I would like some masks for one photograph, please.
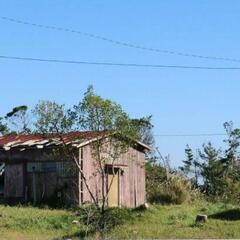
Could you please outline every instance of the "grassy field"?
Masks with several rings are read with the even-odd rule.
[[[192,205],[154,206],[139,217],[136,220],[122,226],[116,228],[107,235],[112,238],[164,238],[240,238],[240,209],[230,205],[220,204],[199,203],[193,206]],[[209,218],[208,222],[202,225],[195,225],[195,218],[198,213],[208,214]]]
[[[0,239],[56,239],[66,235],[71,235],[78,232],[82,226],[73,225],[72,222],[75,218],[72,212],[67,211],[63,210],[54,210],[42,209],[31,207],[21,207],[0,206],[0,233],[1,231]]]
[[[121,239],[136,238],[240,238],[240,209],[235,206],[223,204],[214,204],[203,202],[193,204],[175,205],[162,206],[158,205],[151,206],[147,211],[133,211],[134,218],[119,226],[115,227],[105,235],[105,237]],[[65,210],[56,210],[42,209],[30,207],[12,207],[0,205],[0,239],[61,239],[67,236],[75,236],[74,239],[76,239],[80,232],[84,232],[86,227],[82,224],[76,225],[72,224],[72,221],[79,218],[75,216],[73,212]],[[195,219],[197,212],[209,215],[209,221],[202,225],[195,225]],[[95,234],[89,237],[94,239],[99,236]]]

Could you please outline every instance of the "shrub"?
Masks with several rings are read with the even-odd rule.
[[[133,210],[131,209],[121,208],[123,209],[117,208],[110,208],[106,209],[104,213],[100,213],[102,212],[94,206],[92,205],[88,205],[88,206],[81,208],[80,209],[78,214],[81,216],[81,220],[88,228],[88,233],[99,232],[101,233],[106,232],[113,228],[115,226],[123,224],[128,221],[134,218],[135,214]]]
[[[225,202],[227,202],[235,204],[240,204],[240,181],[235,181],[229,178],[229,179],[226,180],[226,186],[224,190],[222,197],[221,195],[221,200]]]
[[[175,175],[170,176],[170,178],[161,183],[156,186],[155,187],[155,191],[152,191],[150,195],[148,200],[151,202],[156,203],[164,203],[181,204],[186,201],[190,199],[191,183],[186,179],[183,176],[175,174]]]
[[[187,200],[190,199],[190,193],[191,185],[189,181],[183,177],[178,175],[173,175],[164,183],[164,187],[162,195],[162,199],[164,202],[177,204],[181,204]]]
[[[156,202],[159,197],[161,194],[161,192],[160,185],[165,182],[167,178],[166,175],[166,171],[161,165],[148,163],[146,165],[146,193],[147,201],[152,202]]]

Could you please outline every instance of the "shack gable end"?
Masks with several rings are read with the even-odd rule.
[[[118,206],[123,207],[136,207],[144,203],[145,203],[145,153],[139,149],[131,147],[126,153],[120,155],[118,160],[114,164],[116,168],[120,169],[118,177]],[[94,193],[96,198],[101,197],[101,180],[102,182],[101,175],[97,174],[96,169],[98,164],[94,158],[92,154],[91,145],[86,145],[80,149],[82,156],[83,171],[92,192]],[[91,201],[91,197],[84,183],[80,188],[80,192],[83,192],[81,202],[87,202]]]

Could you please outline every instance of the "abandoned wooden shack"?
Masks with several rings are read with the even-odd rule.
[[[65,204],[80,204],[93,201],[83,181],[82,171],[92,192],[97,199],[100,195],[101,191],[99,175],[95,174],[96,163],[93,156],[91,147],[96,138],[96,133],[92,132],[72,132],[63,135],[64,143],[71,146],[71,151],[77,152],[79,166],[81,167],[81,171],[79,171],[74,161],[70,161],[67,156],[60,151],[56,154],[57,150],[61,149],[63,142],[58,136],[33,134],[25,135],[9,135],[0,137],[0,193],[6,201],[32,201],[36,202],[47,201],[50,199],[55,199],[55,201],[61,201]],[[130,147],[126,152],[120,155],[116,162],[112,165],[106,164],[105,169],[107,177],[106,189],[111,180],[111,188],[109,188],[108,201],[108,206],[129,207],[136,207],[146,202],[145,201],[145,153],[150,147],[138,141],[134,141],[134,145]]]

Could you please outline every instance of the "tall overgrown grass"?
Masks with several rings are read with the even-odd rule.
[[[162,182],[157,182],[151,183],[151,186],[148,182],[147,188],[149,188],[147,194],[148,192],[147,198],[149,202],[154,203],[175,204],[181,204],[185,202],[193,199],[196,194],[196,191],[193,191],[191,182],[183,176],[182,176],[178,174],[173,174]]]

